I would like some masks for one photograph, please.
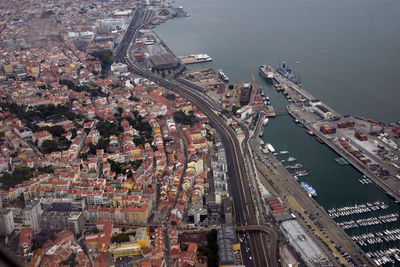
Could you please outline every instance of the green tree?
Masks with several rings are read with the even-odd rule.
[[[229,111],[225,109],[224,108],[221,112],[221,114],[229,114]]]
[[[102,51],[94,52],[92,55],[100,60],[102,67],[102,73],[107,73],[113,63],[113,62],[112,58],[113,54],[111,50],[104,50]]]
[[[63,261],[60,262],[60,265],[70,265],[68,266],[73,267],[77,265],[78,263],[76,259],[76,254],[74,253],[72,253],[68,258]]]
[[[58,142],[56,142],[52,140],[46,140],[42,143],[41,148],[42,153],[47,154],[51,153],[52,152],[59,151],[60,149],[57,143]]]
[[[235,116],[236,114],[236,112],[241,108],[237,106],[232,106],[232,112]]]
[[[54,125],[56,126],[49,127],[45,127],[44,131],[45,130],[46,130],[50,132],[51,134],[56,136],[59,137],[63,134],[65,133],[65,129],[62,126],[58,125]]]
[[[8,189],[16,185],[21,183],[26,180],[28,180],[33,177],[34,173],[32,169],[24,167],[16,167],[11,174],[7,172],[3,173],[2,177],[1,175],[0,181],[2,185],[1,187],[5,189]]]

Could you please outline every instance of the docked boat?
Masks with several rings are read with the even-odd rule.
[[[270,143],[266,144],[266,148],[272,153],[276,152],[275,151],[274,147],[270,144],[268,144]]]
[[[277,70],[277,72],[286,78],[300,86],[300,80],[287,65],[285,62],[282,62],[282,64]]]
[[[264,125],[268,124],[269,120],[270,119],[266,118],[263,120],[263,125],[266,126]]]
[[[315,139],[316,139],[319,143],[324,144],[324,142],[321,138],[317,136]]]
[[[278,83],[274,84],[274,86],[278,92],[284,91],[284,89],[282,85]]]
[[[229,82],[229,79],[221,69],[220,69],[218,73],[219,78],[223,80],[225,82]]]
[[[292,120],[296,123],[299,123],[299,120],[298,119],[294,119]]]
[[[274,78],[274,75],[272,67],[268,65],[261,65],[259,68],[259,72],[262,78],[269,82],[272,82]]]
[[[305,182],[301,182],[301,186],[307,191],[310,196],[315,197],[317,196],[316,190],[306,183]]]
[[[287,162],[292,162],[296,160],[297,159],[293,157],[289,157],[287,160]]]
[[[312,130],[307,129],[306,128],[306,133],[312,136],[315,134],[311,131]]]
[[[259,136],[260,138],[263,137],[263,130],[261,130],[261,133],[260,131]]]
[[[298,164],[287,166],[285,166],[285,168],[290,169],[298,169],[303,167],[303,165],[298,163]]]
[[[212,61],[212,59],[209,55],[205,54],[194,54],[190,55],[190,57],[194,57],[196,60],[203,61]]]
[[[298,177],[306,176],[310,174],[306,171],[304,170],[300,170],[302,171],[297,171],[293,174],[296,175]]]

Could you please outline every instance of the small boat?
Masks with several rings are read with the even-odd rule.
[[[268,150],[272,153],[276,152],[275,151],[275,150],[272,145],[268,143],[267,145],[266,143],[266,148],[268,148]]]
[[[294,119],[292,120],[296,123],[299,123],[299,120],[298,119]]]
[[[293,157],[289,157],[287,160],[287,162],[292,162],[296,160],[297,159]]]
[[[311,130],[307,129],[306,131],[309,135],[313,136],[314,134]]]
[[[310,175],[309,174],[307,171],[303,170],[299,171],[297,171],[293,174],[296,175],[298,177]]]
[[[269,120],[270,119],[266,118],[263,120],[263,125],[264,125],[268,124]]]
[[[279,154],[283,155],[284,154],[288,154],[290,152],[286,151],[280,151]]]

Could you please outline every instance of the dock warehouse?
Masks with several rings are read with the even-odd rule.
[[[333,266],[326,256],[319,248],[315,242],[310,238],[297,221],[293,220],[289,220],[281,223],[280,229],[283,234],[294,248],[301,256],[302,260],[306,263],[307,266]]]
[[[176,67],[177,67],[178,63],[179,62],[177,58],[169,54],[162,54],[160,55],[155,55],[150,58],[151,61],[155,68],[156,68],[159,70],[165,70],[172,69]]]

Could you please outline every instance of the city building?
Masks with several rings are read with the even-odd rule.
[[[72,212],[69,214],[68,221],[68,227],[72,233],[77,234],[81,233],[84,229],[84,222],[83,213],[81,212]]]
[[[133,241],[124,242],[119,244],[115,243],[114,243],[110,246],[110,250],[114,258],[124,257],[131,256],[140,255],[141,253],[141,247],[137,241],[133,239]]]
[[[78,234],[82,232],[84,228],[84,221],[82,212],[73,212],[51,211],[45,211],[40,217],[40,223],[41,229],[45,229],[53,231],[60,231],[68,229],[74,234]]]
[[[19,247],[23,252],[24,254],[28,252],[30,249],[32,245],[33,236],[32,229],[29,227],[23,227],[21,230],[19,238]]]
[[[4,234],[9,235],[14,231],[15,226],[13,216],[12,210],[2,209],[0,211],[0,233]]]
[[[40,200],[36,199],[26,204],[26,205],[22,212],[23,221],[23,225],[25,226],[29,226],[31,227],[33,232],[36,233],[40,231],[40,220],[39,220],[41,213],[42,215],[42,210],[40,204]]]

